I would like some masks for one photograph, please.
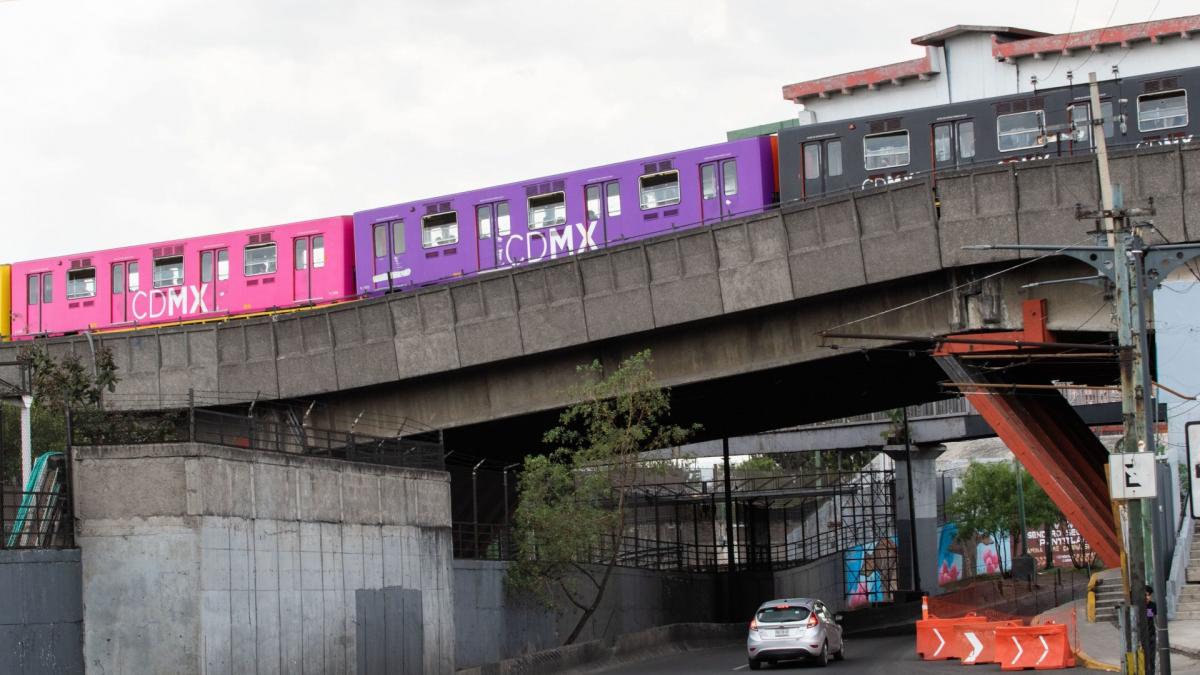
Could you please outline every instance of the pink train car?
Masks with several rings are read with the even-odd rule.
[[[108,330],[208,319],[339,301],[354,297],[352,217],[342,216],[17,263],[11,266],[11,333],[13,338]]]

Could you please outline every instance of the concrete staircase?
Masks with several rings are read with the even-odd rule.
[[[1117,609],[1123,598],[1123,588],[1119,569],[1109,569],[1098,574],[1099,584],[1095,587],[1096,603],[1096,623],[1115,622]]]
[[[1175,619],[1200,619],[1200,538],[1198,529],[1193,535],[1188,564],[1185,575],[1186,582],[1181,589]]]

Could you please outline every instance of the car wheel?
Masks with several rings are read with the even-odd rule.
[[[834,660],[839,661],[845,660],[845,645],[844,638],[841,642],[839,651],[834,654]]]
[[[815,660],[816,666],[824,667],[828,664],[829,658],[827,641],[822,644],[821,650]]]
[[[760,670],[762,666],[762,662],[754,659],[748,659],[748,666],[750,670]]]

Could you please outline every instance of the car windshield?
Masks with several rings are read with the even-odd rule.
[[[761,623],[777,623],[797,621],[802,621],[807,619],[810,613],[808,608],[801,606],[791,606],[786,605],[764,608],[757,613],[757,620]]]

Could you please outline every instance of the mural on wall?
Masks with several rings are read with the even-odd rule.
[[[845,590],[848,608],[853,608],[892,600],[893,594],[897,588],[897,553],[895,537],[886,537],[869,544],[859,545],[848,549],[844,552]]]
[[[956,523],[946,523],[939,528],[938,566],[938,585],[945,585],[969,576],[997,574],[1011,569],[1011,558],[1012,554],[1011,537],[1006,534],[998,537],[990,534],[979,534],[963,539],[958,536],[958,529]]]

